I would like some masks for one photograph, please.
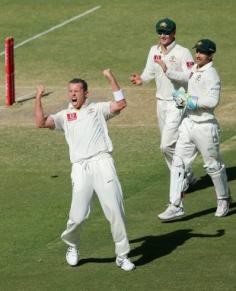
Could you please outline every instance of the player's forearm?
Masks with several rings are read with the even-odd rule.
[[[110,69],[105,69],[104,71],[103,69],[103,74],[107,79],[110,82],[111,88],[113,92],[121,90],[120,89],[120,87],[116,78]]]
[[[153,60],[155,54],[152,48],[151,49],[149,53],[145,67],[140,77],[143,83],[147,83],[155,78],[155,64]]]
[[[155,72],[152,70],[148,70],[150,69],[145,68],[140,77],[142,82],[143,83],[147,83],[154,79],[155,77]]]
[[[169,69],[167,69],[166,74],[167,77],[172,80],[175,81],[187,83],[191,74],[191,71],[190,70],[182,71],[176,71]]]
[[[36,97],[35,106],[35,119],[36,127],[43,128],[45,127],[45,123],[46,119],[44,116],[41,100],[41,99]]]
[[[120,90],[120,86],[118,82],[113,74],[111,74],[110,84],[111,86],[112,91],[115,92]]]
[[[125,98],[121,89],[118,82],[110,69],[105,69],[104,71],[103,69],[103,74],[111,84],[111,88],[113,92],[114,102],[113,100],[110,104],[110,107],[111,113],[115,113],[120,111],[126,107],[126,103]]]

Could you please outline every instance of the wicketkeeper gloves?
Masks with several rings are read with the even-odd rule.
[[[196,110],[197,108],[197,103],[198,97],[189,95],[185,90],[183,87],[182,87],[175,91],[174,91],[172,95],[178,109],[183,109],[186,105],[186,108],[192,110]]]

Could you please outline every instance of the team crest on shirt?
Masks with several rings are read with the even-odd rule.
[[[176,63],[176,57],[174,56],[170,56],[169,61],[171,63]]]
[[[194,64],[195,63],[191,61],[187,61],[189,62],[186,62],[186,65],[188,69],[191,69]]]
[[[69,121],[73,121],[77,119],[77,115],[76,112],[72,112],[74,113],[67,113],[67,120]]]
[[[196,81],[198,81],[199,82],[201,78],[201,74],[200,74],[196,76]]]

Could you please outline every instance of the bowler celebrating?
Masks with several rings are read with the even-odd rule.
[[[87,98],[88,92],[88,87],[86,81],[79,79],[74,79],[69,82],[68,89],[68,94],[71,104],[68,108],[57,113],[44,117],[41,99],[44,90],[44,86],[38,86],[36,95],[35,110],[36,126],[42,128],[58,129],[64,131],[66,140],[69,146],[70,159],[72,164],[72,170],[71,175],[73,188],[72,193],[72,199],[70,211],[66,229],[61,236],[62,240],[69,246],[66,255],[66,259],[69,265],[74,266],[78,264],[79,260],[80,228],[83,221],[89,216],[90,210],[90,203],[94,191],[96,192],[105,216],[110,223],[112,236],[115,244],[116,260],[117,266],[126,271],[130,271],[135,268],[134,264],[128,259],[127,255],[130,249],[126,231],[122,189],[117,175],[111,153],[113,148],[108,132],[106,121],[116,115],[127,106],[122,92],[116,79],[110,69],[105,69],[103,73],[110,83],[115,101],[107,102],[89,103]]]

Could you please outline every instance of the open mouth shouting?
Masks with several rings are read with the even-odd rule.
[[[70,83],[69,85],[68,92],[68,96],[70,100],[70,101],[74,108],[78,109],[82,108],[81,107],[84,103],[86,99],[87,95],[88,92],[84,90],[82,84],[80,83]]]

